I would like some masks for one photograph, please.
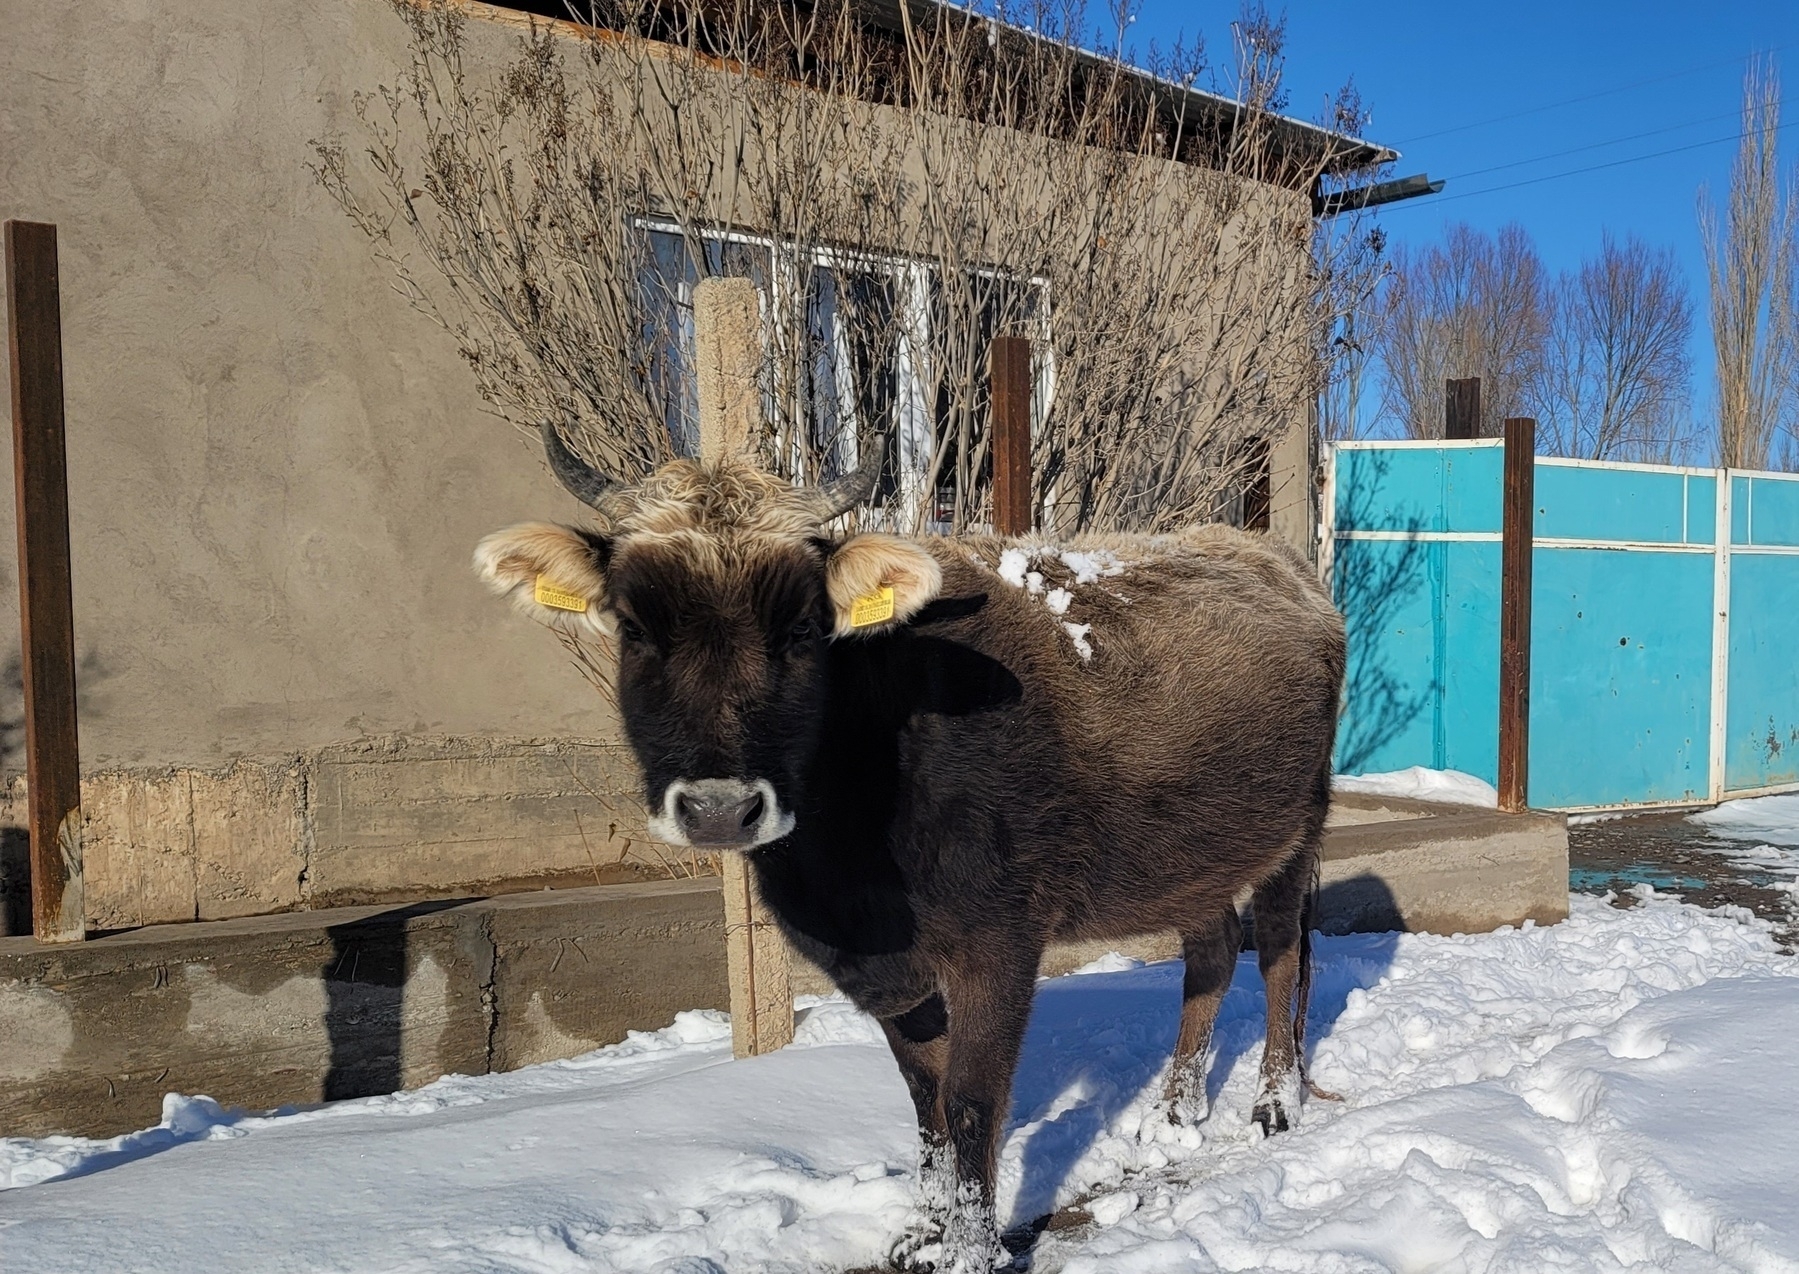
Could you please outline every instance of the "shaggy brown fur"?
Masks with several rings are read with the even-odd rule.
[[[974,1269],[997,1256],[992,1207],[995,1160],[1040,952],[1054,938],[1117,938],[1171,927],[1182,933],[1187,964],[1181,1031],[1166,1094],[1175,1122],[1204,1117],[1206,1044],[1240,944],[1235,899],[1250,891],[1269,1008],[1258,1124],[1277,1132],[1297,1113],[1303,1013],[1302,926],[1329,800],[1329,759],[1344,664],[1343,625],[1307,567],[1273,540],[1216,527],[1165,537],[1102,536],[1069,542],[824,536],[775,481],[744,467],[679,464],[657,475],[605,532],[566,532],[557,544],[537,525],[488,538],[477,566],[499,591],[528,598],[534,573],[555,573],[620,625],[619,699],[653,810],[673,809],[691,782],[771,793],[788,821],[753,845],[749,828],[776,826],[760,795],[746,798],[742,838],[763,894],[791,940],[884,1025],[920,1115],[927,1216],[899,1253],[942,1240],[943,1268]],[[848,603],[882,585],[896,590],[892,621],[846,630]]]

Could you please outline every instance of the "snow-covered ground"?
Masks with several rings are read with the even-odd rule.
[[[1019,1222],[1079,1201],[1094,1220],[1044,1235],[1034,1257],[1037,1271],[1799,1269],[1799,1131],[1791,1055],[1799,1036],[1799,967],[1751,916],[1704,911],[1647,893],[1627,910],[1579,896],[1566,924],[1471,937],[1375,936],[1322,940],[1312,1020],[1315,1080],[1346,1100],[1310,1103],[1298,1130],[1262,1143],[1247,1126],[1261,1034],[1261,983],[1247,957],[1223,1006],[1212,1078],[1217,1104],[1202,1137],[1177,1138],[1149,1115],[1174,1034],[1179,969],[1113,959],[1040,985],[1003,1159],[1003,1205]],[[163,1127],[108,1141],[61,1139],[0,1141],[0,1244],[0,1270],[58,1271],[711,1272],[832,1270],[876,1263],[907,1217],[914,1157],[909,1102],[874,1025],[839,1000],[807,1002],[797,1045],[772,1056],[733,1063],[723,1015],[689,1012],[670,1028],[573,1060],[494,1077],[447,1079],[414,1092],[268,1116],[229,1115],[201,1098],[170,1098]]]

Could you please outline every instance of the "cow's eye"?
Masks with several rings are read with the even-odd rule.
[[[789,632],[789,644],[794,645],[803,645],[816,639],[820,634],[820,629],[816,620],[808,616],[796,623]]]
[[[621,615],[618,619],[617,624],[619,633],[622,640],[632,643],[640,643],[645,640],[646,635],[642,627],[632,620]]]

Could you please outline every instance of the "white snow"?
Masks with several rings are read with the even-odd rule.
[[[1354,793],[1496,808],[1499,797],[1495,788],[1478,777],[1454,770],[1435,770],[1415,765],[1405,770],[1361,775],[1335,775],[1332,781],[1333,790]]]
[[[1688,820],[1705,828],[1716,836],[1780,846],[1799,847],[1799,793],[1728,801],[1710,810],[1690,815]]]
[[[1036,545],[1025,548],[1010,547],[1002,551],[995,571],[1002,580],[1034,597],[1041,597],[1050,614],[1060,619],[1076,604],[1078,586],[1125,573],[1128,565],[1108,549],[1064,550],[1045,545]],[[1063,619],[1061,623],[1081,661],[1090,662],[1093,656],[1092,624]],[[1051,579],[1042,570],[1032,569],[1033,564],[1050,566],[1059,563],[1068,576],[1063,582],[1051,586]],[[1128,600],[1114,593],[1123,602]]]
[[[1248,955],[1223,1003],[1210,1079],[1214,1112],[1197,1134],[1174,1136],[1153,1107],[1177,1025],[1178,965],[1109,968],[1040,983],[1000,1168],[1002,1219],[1023,1219],[1083,1199],[1094,1224],[1044,1235],[1034,1259],[1037,1274],[1276,1269],[1294,1271],[1799,1270],[1799,1128],[1789,1062],[1799,1028],[1799,968],[1748,913],[1703,911],[1642,890],[1628,910],[1578,895],[1567,923],[1465,937],[1382,935],[1320,939],[1312,1019],[1314,1078],[1344,1102],[1310,1101],[1297,1130],[1263,1143],[1248,1128],[1263,1029],[1260,980]],[[806,1002],[797,1045],[772,1056],[730,1062],[727,1019],[706,1011],[582,1058],[497,1076],[447,1079],[410,1093],[269,1115],[231,1115],[200,1099],[171,1099],[165,1127],[119,1139],[0,1140],[0,1209],[0,1267],[49,1274],[130,1271],[655,1272],[813,1272],[876,1263],[908,1218],[916,1151],[905,1089],[873,1023],[836,998]]]
[[[1728,801],[1710,810],[1687,816],[1689,821],[1704,828],[1714,840],[1694,840],[1693,847],[1713,850],[1757,884],[1786,894],[1791,908],[1799,914],[1799,793]]]
[[[1059,560],[1074,574],[1076,584],[1088,584],[1096,582],[1099,578],[1120,575],[1125,569],[1125,565],[1112,551],[1104,549],[1082,551],[1068,550],[1059,553]]]

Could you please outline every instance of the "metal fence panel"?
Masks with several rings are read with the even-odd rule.
[[[1336,569],[1339,602],[1349,629],[1348,688],[1338,736],[1338,767],[1347,772],[1377,772],[1421,764],[1478,774],[1490,782],[1496,779],[1500,546],[1496,538],[1486,541],[1354,539],[1339,545]]]
[[[1732,527],[1729,567],[1729,650],[1726,682],[1727,728],[1725,744],[1724,787],[1731,793],[1799,785],[1799,478],[1783,475],[1733,473],[1730,478]]]
[[[1538,548],[1533,557],[1530,773],[1530,803],[1553,809],[1705,800],[1709,787],[1713,553],[1663,552],[1609,548]]]
[[[1799,477],[1538,457],[1535,482],[1529,802],[1548,809],[1691,803],[1799,784]],[[1496,781],[1502,451],[1493,441],[1353,443],[1331,449],[1325,559],[1350,633],[1349,681],[1338,739],[1338,768],[1366,772],[1429,764]],[[1715,544],[1722,514],[1730,530],[1729,544]]]

